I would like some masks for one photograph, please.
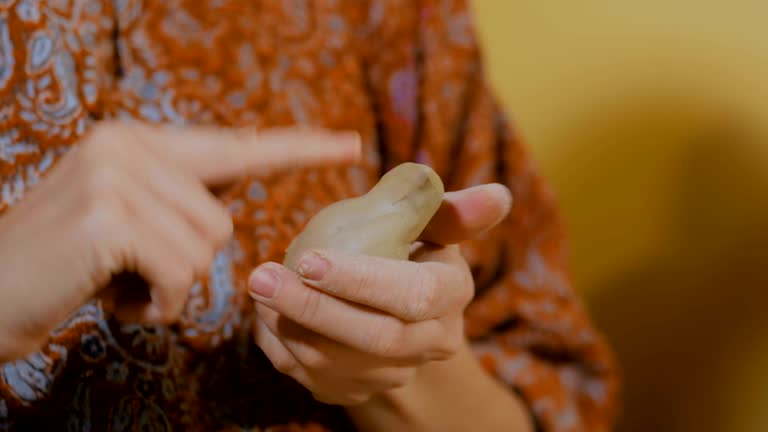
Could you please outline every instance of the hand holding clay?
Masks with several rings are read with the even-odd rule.
[[[337,203],[318,213],[288,248],[284,266],[273,263],[264,264],[254,271],[250,280],[251,295],[256,301],[257,318],[254,327],[256,341],[277,369],[299,381],[320,400],[328,403],[351,405],[366,401],[377,393],[405,386],[425,364],[451,358],[464,348],[463,311],[473,295],[474,288],[471,274],[456,244],[493,227],[506,217],[511,205],[511,195],[504,186],[491,184],[444,195],[441,181],[430,168],[415,164],[404,164],[393,169],[366,195]]]

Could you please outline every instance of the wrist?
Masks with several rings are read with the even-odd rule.
[[[404,387],[378,394],[367,402],[357,406],[347,408],[348,413],[359,429],[370,431],[436,431],[495,430],[534,431],[533,423],[522,400],[490,376],[476,360],[467,341],[456,356],[446,361],[429,363],[421,368],[411,382]]]
[[[425,402],[425,388],[429,387],[425,381],[425,371],[435,365],[427,364],[417,371],[413,379],[405,386],[376,394],[369,400],[361,404],[347,407],[347,413],[361,430],[378,431],[398,430],[403,431],[424,431],[430,429],[426,428],[429,406]]]
[[[476,399],[475,394],[484,392],[476,388],[482,387],[487,378],[475,360],[467,342],[457,355],[448,360],[428,363],[420,368],[409,383],[402,387],[377,394],[365,403],[347,408],[348,414],[361,429],[374,431],[385,430],[419,431],[446,430],[444,425],[437,424],[435,420],[450,418],[444,411],[463,407],[463,401]]]

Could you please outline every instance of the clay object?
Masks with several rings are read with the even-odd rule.
[[[304,229],[293,241],[287,250],[283,265],[295,271],[302,253],[311,249],[330,249],[350,253],[404,260],[408,259],[411,244],[417,239],[441,205],[444,192],[444,186],[439,176],[428,166],[415,163],[404,163],[388,171],[369,192],[361,196],[337,202],[321,210],[308,223]]]

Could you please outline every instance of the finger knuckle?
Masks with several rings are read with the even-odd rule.
[[[434,273],[423,266],[418,267],[418,275],[415,279],[418,281],[415,287],[413,288],[414,296],[407,304],[409,318],[414,321],[421,321],[429,319],[434,308],[437,303],[439,292],[437,277]]]
[[[375,277],[371,269],[360,263],[356,263],[353,273],[355,276],[353,286],[353,292],[351,293],[354,298],[358,298],[364,301],[370,297],[369,290],[373,283]]]
[[[322,300],[322,296],[319,292],[312,290],[307,290],[303,297],[297,318],[298,322],[310,325],[316,321],[318,313]]]
[[[91,128],[88,135],[83,141],[81,146],[84,151],[83,154],[90,160],[104,162],[110,160],[115,160],[116,154],[121,153],[135,149],[141,144],[141,140],[132,140],[129,146],[122,145],[126,141],[126,136],[133,135],[132,126],[127,124],[115,121],[107,121],[98,123]]]
[[[118,197],[113,195],[89,194],[82,201],[78,207],[80,216],[77,217],[86,233],[90,233],[94,236],[101,238],[106,235],[113,234],[113,230],[123,226],[126,221],[126,217],[128,213],[127,204]]]
[[[386,390],[389,390],[403,387],[407,385],[412,379],[415,373],[415,371],[411,368],[397,368],[390,371],[386,380]]]
[[[113,218],[128,212],[129,207],[128,203],[124,198],[120,191],[122,184],[121,177],[119,173],[107,166],[97,165],[97,166],[84,168],[80,178],[78,194],[80,198],[78,202],[80,210],[86,214],[95,216],[104,215]]]
[[[431,356],[433,360],[447,360],[455,356],[458,352],[462,343],[461,338],[457,337],[447,337],[439,340],[435,347]]]
[[[280,318],[279,313],[265,306],[260,304],[256,304],[255,309],[256,316],[269,328],[274,331],[277,331],[278,322]]]
[[[375,355],[387,358],[395,358],[401,356],[404,351],[404,344],[406,328],[402,323],[396,322],[389,322],[390,325],[382,326],[381,330],[375,332],[368,338],[369,342],[369,351]]]

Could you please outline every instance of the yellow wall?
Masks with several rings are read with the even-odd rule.
[[[765,1],[705,2],[692,0],[628,2],[585,0],[578,2],[475,0],[474,5],[494,84],[531,147],[535,157],[559,195],[570,226],[574,276],[595,317],[616,346],[624,366],[627,384],[622,431],[767,431],[768,422],[768,315],[763,310],[768,300],[768,199],[768,5]]]

